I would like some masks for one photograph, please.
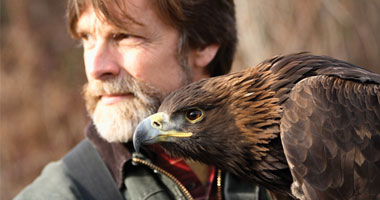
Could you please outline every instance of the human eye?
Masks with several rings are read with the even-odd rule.
[[[82,44],[85,49],[91,48],[94,44],[95,41],[94,40],[92,36],[90,36],[92,35],[84,32],[80,32],[82,33],[78,33],[79,39],[80,39]]]
[[[127,33],[116,33],[112,35],[112,39],[116,41],[120,41],[126,39],[128,39],[132,37],[132,35]]]
[[[139,35],[127,33],[122,33],[122,32],[120,33],[116,33],[112,35],[112,37],[113,41],[117,43],[120,46],[133,46],[138,45],[143,41],[143,37],[139,36]]]
[[[79,34],[78,32],[79,39],[83,41],[85,41],[89,40],[90,36],[88,33],[80,32]]]

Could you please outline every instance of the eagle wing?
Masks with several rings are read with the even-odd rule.
[[[340,76],[318,75],[301,80],[290,91],[288,99],[283,104],[283,115],[281,121],[281,137],[284,150],[293,177],[292,192],[297,196],[309,199],[348,199],[354,196],[360,199],[380,199],[380,84],[376,82],[368,83]]]

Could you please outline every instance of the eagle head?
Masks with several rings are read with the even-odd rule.
[[[133,141],[135,149],[139,151],[142,144],[149,144],[158,143],[170,154],[175,157],[180,157],[214,165],[219,168],[241,175],[268,151],[267,145],[271,139],[278,136],[278,124],[272,123],[280,117],[276,112],[270,112],[276,104],[275,98],[270,97],[271,93],[262,81],[257,82],[254,75],[259,73],[252,67],[248,73],[242,72],[202,80],[188,85],[172,93],[165,98],[157,113],[143,120],[137,127],[135,131]],[[261,87],[252,87],[256,82]],[[260,100],[257,104],[254,100]],[[255,117],[255,113],[260,116]]]

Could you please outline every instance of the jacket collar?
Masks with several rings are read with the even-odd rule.
[[[116,182],[117,186],[120,188],[122,187],[123,179],[123,170],[124,166],[131,158],[131,153],[133,148],[131,143],[110,143],[101,138],[98,133],[93,123],[90,123],[86,129],[86,136],[92,143],[111,173]]]

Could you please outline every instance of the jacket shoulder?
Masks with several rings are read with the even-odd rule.
[[[49,163],[42,171],[41,175],[38,177],[15,197],[14,200],[24,200],[45,199],[68,200],[73,200],[82,199],[79,194],[79,192],[75,185],[74,181],[70,177],[64,164],[62,160],[60,160],[55,162]]]

